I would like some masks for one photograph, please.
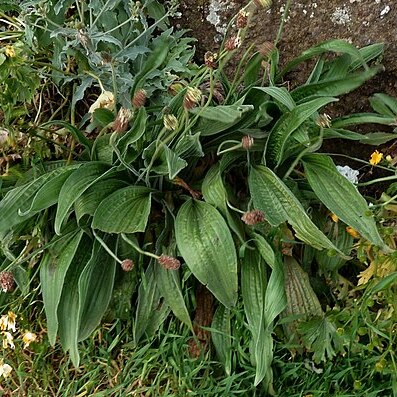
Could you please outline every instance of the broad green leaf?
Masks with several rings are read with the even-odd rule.
[[[60,301],[66,275],[70,265],[73,261],[82,237],[84,231],[75,231],[67,234],[60,238],[56,238],[55,243],[43,257],[40,268],[40,280],[45,311],[47,322],[47,332],[50,344],[54,347],[58,328],[58,306]]]
[[[168,178],[171,180],[175,178],[179,173],[181,170],[185,168],[188,164],[185,160],[181,158],[172,150],[166,146],[163,147],[164,150],[167,163],[168,171]]]
[[[212,341],[215,347],[218,358],[224,367],[225,369],[225,373],[229,376],[231,373],[232,363],[231,365],[232,357],[231,332],[231,326],[230,321],[231,315],[230,310],[226,308],[220,304],[217,309],[214,315],[211,326],[211,335]]]
[[[32,211],[28,212],[25,210],[31,206],[40,188],[47,182],[58,176],[63,170],[57,167],[56,169],[40,176],[34,180],[21,186],[19,186],[9,191],[0,202],[0,211],[1,215],[0,220],[0,232],[6,232],[16,225],[32,217],[36,213]],[[52,201],[52,195],[49,200],[50,206]],[[24,208],[25,212],[21,212]]]
[[[23,266],[18,265],[13,267],[12,273],[15,281],[17,285],[21,292],[22,296],[26,296],[29,292],[30,283],[30,279],[29,275],[27,271]]]
[[[272,86],[274,87],[255,87],[255,90],[259,90],[263,91],[269,95],[274,99],[279,102],[283,105],[290,111],[292,111],[296,106],[294,99],[285,87],[278,87]]]
[[[321,97],[336,97],[352,91],[360,86],[369,79],[379,72],[380,68],[376,67],[377,68],[372,68],[365,71],[350,74],[342,78],[326,80],[321,80],[315,83],[300,86],[293,90],[291,93],[292,98],[296,101],[306,100],[306,98]]]
[[[260,166],[251,168],[249,179],[249,186],[254,205],[254,207],[263,211],[269,223],[274,226],[278,226],[282,222],[287,221],[291,224],[295,231],[297,238],[319,250],[324,248],[337,251],[341,256],[346,256],[336,248],[332,243],[317,227],[308,216],[302,205],[294,195],[287,187],[268,167]]]
[[[158,287],[161,294],[164,298],[166,303],[170,308],[176,317],[185,324],[191,329],[193,329],[190,317],[183,297],[181,285],[180,276],[178,271],[169,270],[165,269],[160,265],[156,263],[155,268],[156,282]]]
[[[244,69],[244,86],[247,87],[253,84],[258,80],[259,76],[259,72],[261,71],[262,67],[263,57],[260,53],[256,52],[250,58],[246,64],[245,68]]]
[[[255,244],[259,253],[268,265],[272,268],[275,266],[275,257],[273,249],[263,236],[257,233],[253,232],[252,237],[254,238]]]
[[[272,374],[271,365],[273,357],[273,341],[271,335],[266,329],[265,318],[265,294],[267,286],[267,281],[264,263],[258,253],[247,249],[244,256],[241,267],[241,287],[244,306],[244,310],[252,337],[252,352],[251,350],[252,359],[256,368],[254,385],[256,386],[265,379],[265,388],[271,387],[272,379]]]
[[[387,288],[389,288],[397,282],[397,272],[394,272],[386,276],[378,282],[374,284],[369,288],[368,287],[365,293],[365,297],[368,297],[377,293]]]
[[[133,329],[134,340],[136,344],[141,340],[144,335],[150,336],[167,316],[169,311],[166,304],[161,304],[161,296],[157,287],[154,269],[155,262],[153,260],[145,271],[139,286],[135,321]]]
[[[394,125],[396,121],[395,117],[386,116],[380,115],[376,113],[372,114],[373,113],[359,113],[345,116],[332,120],[332,127],[337,129],[342,128],[353,125],[360,124],[370,123],[386,125]]]
[[[85,164],[71,174],[63,185],[60,192],[54,227],[56,234],[60,235],[62,225],[67,218],[69,210],[77,199],[92,185],[97,181],[105,177],[109,171],[109,166],[106,164],[98,162],[91,162],[86,164]]]
[[[20,210],[20,215],[22,216],[30,214],[34,214],[57,203],[59,196],[60,191],[64,183],[74,170],[76,170],[80,165],[78,164],[76,165],[67,166],[56,169],[52,171],[50,177],[40,188],[35,195],[33,199],[29,208]]]
[[[58,306],[59,338],[64,351],[69,351],[72,362],[76,368],[79,366],[78,335],[80,326],[80,319],[81,315],[80,311],[79,294],[77,287],[80,275],[90,258],[92,249],[92,243],[87,236],[83,236],[73,259],[73,263],[70,265],[64,280],[61,298]]]
[[[323,202],[328,209],[339,217],[344,222],[355,229],[364,237],[375,245],[385,248],[385,244],[380,235],[374,218],[365,200],[358,191],[357,188],[338,172],[331,158],[327,156],[314,154],[305,156],[303,161],[306,177],[310,185],[319,199]]]
[[[217,106],[197,107],[190,110],[190,113],[197,115],[204,119],[220,122],[225,124],[234,123],[241,119],[241,118],[244,113],[253,109],[253,105],[247,105],[235,104],[233,105],[221,105]],[[202,135],[206,135],[204,132]]]
[[[223,183],[218,162],[217,164],[210,168],[205,177],[203,181],[201,190],[204,198],[206,202],[212,205],[217,208],[223,212],[227,210],[227,205],[226,203],[227,199],[227,195],[226,190]]]
[[[141,138],[145,132],[147,117],[148,117],[146,112],[145,107],[140,107],[133,121],[133,125],[130,130],[126,131],[124,135],[118,140],[117,146],[120,151],[124,155],[129,145],[131,145],[138,141]]]
[[[237,298],[237,258],[234,243],[229,229],[226,223],[218,211],[210,204],[190,199],[183,204],[177,214],[175,225],[175,230],[177,246],[187,265],[196,278],[210,290],[221,303],[228,307],[234,306]]]
[[[244,243],[243,228],[241,222],[236,221],[236,217],[233,216],[230,212],[227,205],[227,192],[224,186],[220,170],[219,162],[217,164],[210,168],[206,175],[202,184],[202,193],[204,198],[206,202],[212,205],[218,209],[225,217],[229,226],[233,231],[239,238],[242,243]]]
[[[397,134],[382,132],[376,132],[363,134],[352,131],[339,128],[337,129],[332,128],[328,128],[324,130],[324,138],[338,138],[359,141],[364,144],[373,145],[377,146],[388,142],[391,140],[397,139]]]
[[[200,133],[197,133],[193,135],[187,134],[183,135],[177,142],[173,149],[176,154],[180,157],[187,158],[191,156],[196,157],[203,157],[204,155],[200,141]]]
[[[96,240],[95,240],[91,258],[82,272],[78,281],[78,285],[80,316],[80,323],[78,337],[79,342],[86,339],[95,329],[99,324],[107,308],[111,298],[112,293],[116,268],[116,262]],[[114,250],[114,243],[108,247]]]
[[[114,112],[108,109],[104,108],[98,108],[93,112],[92,117],[93,119],[99,127],[103,127],[102,128],[107,126],[114,121],[115,117]]]
[[[397,113],[397,99],[388,95],[381,93],[375,93],[369,100],[372,107],[377,113],[390,117],[396,117]]]
[[[334,242],[335,246],[347,255],[349,255],[352,249],[353,243],[353,237],[349,235],[346,231],[344,227],[337,223],[334,223],[330,229],[328,236],[330,240]],[[329,256],[326,252],[322,251],[316,251],[315,254],[316,262],[319,264],[320,268],[327,272],[337,272],[346,262],[346,260],[337,255],[333,256]]]
[[[236,124],[249,112],[255,108],[251,105],[244,105],[238,102],[238,104],[200,108],[195,108],[190,111],[191,113],[200,115],[199,121],[194,127],[194,132],[199,132],[201,136],[210,136],[226,130]]]
[[[86,148],[89,153],[91,149],[91,143],[86,137],[80,130],[69,123],[64,121],[58,120],[53,120],[55,121],[50,121],[45,123],[40,126],[43,127],[47,127],[55,125],[61,126],[68,130],[72,135],[75,140]]]
[[[384,43],[375,43],[359,49],[359,51],[362,57],[366,63],[370,62],[370,61],[375,59],[382,55],[384,50]],[[360,67],[362,66],[362,61],[357,59],[351,63],[350,68],[351,71],[355,70]]]
[[[99,205],[94,214],[92,224],[92,228],[111,233],[132,233],[145,231],[146,226],[150,211],[151,205],[151,190],[142,186],[129,186],[116,191],[104,199]]]
[[[338,100],[337,99],[325,97],[312,100],[297,106],[290,112],[285,113],[277,122],[272,129],[266,145],[265,156],[266,161],[270,167],[281,165],[283,159],[283,155],[290,135],[305,121],[320,109],[327,104]]]
[[[331,40],[325,41],[302,52],[302,54],[294,59],[288,63],[282,71],[278,74],[277,79],[278,80],[289,71],[301,63],[316,56],[327,52],[344,53],[349,54],[355,59],[362,65],[364,64],[363,56],[357,48],[353,45],[344,40],[335,39]]]
[[[128,186],[126,182],[119,179],[113,179],[105,180],[107,179],[99,181],[90,187],[75,201],[74,206],[74,211],[75,211],[77,220],[80,220],[84,215],[88,215],[93,216],[97,208],[101,202],[111,194],[116,191],[122,188]]]

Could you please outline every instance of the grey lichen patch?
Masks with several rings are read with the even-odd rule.
[[[206,20],[213,25],[218,33],[224,35],[226,32],[227,23],[223,21],[222,14],[223,13],[234,7],[234,3],[230,1],[215,0],[211,0],[208,9],[208,14]]]
[[[331,20],[334,24],[341,25],[346,25],[350,23],[351,21],[351,16],[349,7],[336,7],[335,11],[333,12],[331,16]]]

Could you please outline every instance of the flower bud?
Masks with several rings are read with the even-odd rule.
[[[140,89],[136,91],[132,100],[132,104],[134,108],[139,108],[144,106],[146,101],[146,92],[144,89]]]
[[[165,114],[163,118],[164,127],[168,130],[172,130],[173,131],[177,129],[179,123],[177,118],[172,114]]]
[[[191,109],[200,101],[201,97],[201,91],[197,88],[188,87],[186,93],[184,97],[183,105],[186,110],[190,110]]]

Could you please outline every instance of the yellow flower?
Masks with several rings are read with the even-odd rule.
[[[2,359],[0,361],[0,376],[4,376],[4,378],[7,378],[10,374],[12,371],[12,367],[10,365],[6,364],[5,365]]]
[[[383,153],[382,153],[377,150],[371,154],[371,157],[369,161],[371,165],[376,165],[381,161],[383,157]]]
[[[330,216],[333,222],[338,223],[339,219],[338,216],[333,213],[331,213]]]
[[[358,232],[354,229],[353,228],[348,226],[347,228],[346,226],[346,232],[354,238],[359,238],[360,236]]]
[[[8,316],[6,315],[2,315],[0,319],[0,329],[1,331],[5,331],[7,329],[8,323]]]
[[[14,47],[11,45],[7,45],[5,48],[5,55],[10,58],[15,57],[16,55],[16,53]]]
[[[7,349],[9,345],[13,350],[15,347],[13,340],[14,339],[11,333],[3,331],[4,332],[2,332],[4,336],[3,343],[3,348],[6,349]]]
[[[11,331],[16,332],[16,314],[11,311],[9,311],[7,317],[8,317],[8,321],[7,328],[9,330],[13,330]]]
[[[36,334],[33,333],[29,331],[25,331],[24,336],[23,334],[22,340],[24,343],[24,348],[26,348],[31,344],[29,343],[35,342],[37,338]]]

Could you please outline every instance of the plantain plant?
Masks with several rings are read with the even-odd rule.
[[[134,319],[133,333],[136,343],[152,335],[171,312],[192,331],[191,309],[192,291],[199,283],[205,285],[217,301],[211,329],[217,354],[227,373],[233,371],[231,319],[241,301],[251,336],[250,357],[256,367],[255,386],[262,382],[268,392],[272,392],[272,363],[275,326],[280,316],[316,316],[326,321],[320,304],[298,262],[307,246],[321,258],[347,262],[353,243],[343,227],[336,234],[327,232],[324,223],[328,210],[386,255],[394,250],[387,243],[370,207],[355,185],[340,174],[330,156],[320,152],[324,139],[341,138],[376,145],[396,138],[396,134],[379,132],[363,135],[345,128],[350,125],[367,122],[393,125],[396,117],[378,110],[386,108],[390,98],[379,94],[372,101],[376,113],[346,116],[332,120],[324,114],[327,107],[374,76],[382,67],[373,63],[382,53],[383,45],[375,44],[359,49],[341,40],[331,40],[310,48],[283,68],[279,67],[279,52],[273,45],[266,51],[247,51],[234,78],[228,80],[224,70],[247,26],[242,26],[235,37],[228,38],[218,54],[206,53],[206,65],[172,69],[176,75],[164,87],[153,84],[153,78],[164,73],[162,66],[169,53],[168,40],[184,40],[167,30],[152,40],[153,46],[137,49],[144,64],[135,76],[134,83],[116,84],[103,88],[102,93],[78,125],[61,120],[52,120],[50,125],[66,127],[76,141],[75,156],[67,161],[46,162],[25,173],[16,184],[2,189],[0,231],[3,256],[2,270],[9,269],[16,275],[25,272],[25,264],[35,258],[40,269],[40,280],[50,343],[55,344],[58,337],[65,351],[69,351],[74,365],[79,366],[78,344],[96,329],[104,315]],[[308,59],[317,59],[313,70],[304,84],[289,91],[282,83],[290,70]],[[106,74],[100,75],[94,56],[86,67],[105,85]],[[90,1],[80,12],[101,12],[98,1]],[[72,103],[83,99],[89,83],[83,82]],[[35,241],[28,251],[19,236],[28,236]],[[100,47],[87,45],[87,52],[100,56]],[[118,46],[109,31],[101,40]],[[81,62],[76,53],[66,51],[69,61]],[[187,60],[176,50],[176,63]],[[126,6],[127,2],[115,1],[111,7]],[[27,290],[22,278],[15,277],[21,288]],[[245,12],[254,12],[256,6],[251,2]],[[294,327],[284,319],[286,333]],[[332,324],[327,322],[328,335],[332,333]],[[122,70],[115,81],[124,79]],[[298,309],[290,299],[296,296]],[[142,37],[154,32],[143,30]],[[54,37],[61,38],[61,28]]]

